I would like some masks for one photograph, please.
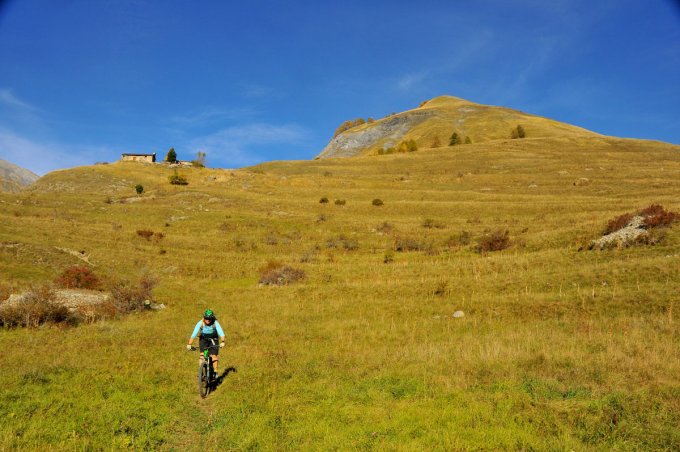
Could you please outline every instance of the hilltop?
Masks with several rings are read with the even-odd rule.
[[[28,170],[5,160],[0,159],[0,191],[11,192],[17,192],[28,186],[37,180],[39,176]]]
[[[198,168],[177,169],[189,185],[170,185],[174,169],[161,165],[121,162],[52,172],[19,194],[0,193],[0,273],[11,291],[49,282],[71,265],[87,265],[100,277],[133,279],[148,273],[159,280],[153,297],[168,309],[66,328],[0,329],[0,449],[190,449],[199,444],[226,449],[412,449],[575,450],[644,449],[677,450],[680,446],[678,297],[680,226],[666,228],[653,244],[600,251],[578,250],[600,236],[611,220],[657,203],[674,212],[680,211],[680,147],[658,142],[608,138],[566,127],[563,134],[531,138],[537,127],[527,122],[527,139],[482,138],[480,125],[472,144],[377,156],[268,163],[238,170]],[[191,330],[206,307],[214,309],[227,334],[227,346],[220,355],[224,382],[204,401],[196,392],[196,356],[183,350]],[[263,273],[279,264],[295,269],[301,280],[280,286],[265,283]],[[482,252],[480,245],[499,230],[509,248]]]
[[[441,96],[422,103],[420,107],[400,113],[390,115],[377,121],[363,124],[351,128],[334,137],[318,157],[321,158],[372,155],[396,145],[401,141],[415,140],[419,149],[447,146],[451,136],[455,131],[463,144],[467,138],[470,143],[483,143],[510,138],[513,130],[519,125],[524,129],[527,138],[557,138],[588,139],[602,136],[582,128],[542,117],[507,108],[477,104],[452,96]]]

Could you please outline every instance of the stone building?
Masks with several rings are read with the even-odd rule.
[[[121,160],[124,161],[132,161],[141,162],[156,163],[156,153],[151,154],[131,153],[123,153]]]

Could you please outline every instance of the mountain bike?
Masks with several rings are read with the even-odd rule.
[[[198,370],[198,385],[199,393],[202,398],[205,398],[213,388],[214,381],[217,379],[217,375],[213,367],[213,362],[209,352],[209,347],[202,352]],[[199,348],[191,346],[191,350],[194,351],[199,350]]]

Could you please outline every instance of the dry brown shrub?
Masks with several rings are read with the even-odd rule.
[[[680,218],[680,214],[668,211],[658,204],[652,204],[637,213],[645,218],[644,224],[647,228],[668,227],[670,226]]]
[[[145,238],[146,240],[150,240],[151,238],[154,234],[154,232],[149,230],[137,230],[136,232],[138,236]]]
[[[60,324],[67,324],[72,325],[77,324],[80,319],[78,315],[59,303],[55,302],[55,293],[52,284],[45,284],[40,286],[35,286],[28,292],[24,296],[23,300],[10,305],[6,303],[0,307],[0,326],[11,328],[16,327],[35,327],[49,323]]]
[[[144,274],[140,279],[136,285],[128,281],[121,280],[112,282],[109,288],[111,295],[110,299],[117,312],[126,313],[144,310],[146,308],[145,301],[153,299],[152,292],[157,283],[157,279],[149,274]]]
[[[89,267],[84,265],[76,265],[66,269],[56,278],[55,282],[59,287],[71,289],[83,289],[96,290],[101,288],[101,280],[95,275],[93,270]]]
[[[397,237],[395,240],[394,250],[398,252],[417,251],[421,251],[426,249],[426,244],[418,240],[412,238],[404,237]]]
[[[260,269],[260,276],[259,283],[265,285],[286,285],[303,280],[307,276],[303,270],[284,265],[276,261],[270,261]]]
[[[477,248],[478,252],[487,252],[500,251],[509,248],[511,244],[509,236],[509,231],[505,230],[498,230],[480,237]]]
[[[610,220],[607,224],[603,232],[603,236],[619,230],[625,227],[629,224],[633,217],[633,215],[629,213],[626,213]]]

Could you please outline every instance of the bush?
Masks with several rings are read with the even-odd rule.
[[[472,142],[470,138],[468,137],[470,136],[466,136],[464,142],[466,144],[472,144]]]
[[[680,214],[668,211],[658,204],[653,204],[638,212],[638,215],[643,216],[645,219],[644,223],[647,228],[668,227],[680,219]]]
[[[66,269],[56,278],[55,282],[59,287],[71,289],[83,289],[96,290],[101,288],[101,281],[94,273],[92,269],[83,265],[81,266],[73,266]]]
[[[491,233],[485,235],[480,238],[478,244],[477,250],[482,253],[486,252],[499,251],[509,248],[510,244],[509,231],[498,230]]]
[[[328,203],[329,201],[330,200],[326,197],[322,197],[319,201],[319,203],[324,204]]]
[[[373,199],[372,204],[374,206],[383,206],[384,203],[383,202],[381,199],[375,198],[377,199]]]
[[[450,236],[446,243],[447,246],[451,248],[461,246],[465,246],[470,244],[471,238],[471,234],[467,231],[463,231],[457,236]]]
[[[446,228],[444,224],[436,220],[430,218],[426,218],[428,219],[423,220],[422,227],[430,229],[436,228],[437,229],[441,229]]]
[[[8,328],[17,327],[36,327],[48,323],[59,323],[76,324],[79,319],[77,315],[73,313],[65,306],[55,302],[55,294],[53,286],[49,284],[39,286],[35,286],[26,294],[21,302],[13,303],[9,305],[6,303],[0,306],[0,325]]]
[[[412,238],[407,238],[397,237],[395,240],[394,250],[398,252],[417,251],[421,251],[427,247],[424,243]]]
[[[259,283],[265,285],[280,285],[278,286],[286,285],[303,280],[306,276],[304,271],[302,270],[287,266],[275,261],[270,261],[260,269],[260,276]]]
[[[376,226],[376,231],[384,233],[390,233],[393,229],[393,225],[387,222],[384,222]]]
[[[149,274],[145,274],[140,277],[139,282],[135,285],[128,281],[119,280],[111,283],[109,288],[111,295],[110,299],[112,305],[117,312],[127,313],[131,312],[140,311],[146,308],[145,300],[153,300],[152,292],[157,283],[157,279]]]
[[[346,200],[342,199],[336,199],[334,203],[336,204],[334,205],[342,206],[346,205]]]
[[[523,138],[526,136],[524,128],[520,125],[517,125],[516,128],[512,129],[511,133],[511,137],[512,139]]]
[[[435,136],[431,143],[430,147],[433,148],[437,148],[441,147],[441,142],[439,136]]]
[[[457,132],[453,132],[450,138],[449,145],[450,146],[458,145],[461,144],[461,139]]]
[[[146,240],[150,240],[151,238],[154,234],[154,232],[150,230],[137,230],[136,232],[138,236],[145,238]]]
[[[617,231],[625,227],[629,224],[633,217],[633,215],[629,213],[621,215],[610,220],[607,224],[603,232],[603,236]]]
[[[188,185],[188,183],[187,179],[183,176],[179,175],[177,171],[175,171],[173,175],[169,176],[169,182],[174,185]]]
[[[137,184],[135,187],[136,192],[139,196],[140,195],[144,192],[144,188],[141,184]]]

